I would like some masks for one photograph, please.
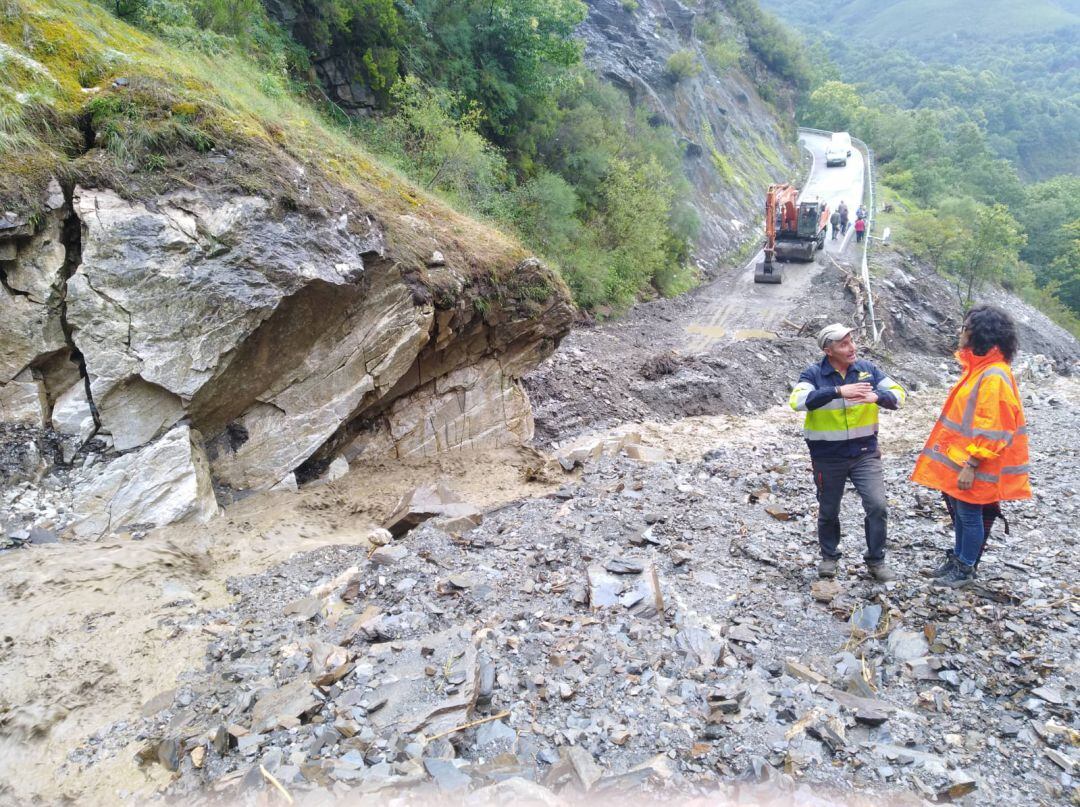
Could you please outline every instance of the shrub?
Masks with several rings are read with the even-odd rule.
[[[700,74],[702,67],[694,51],[686,49],[673,52],[667,60],[666,67],[667,75],[676,83]]]

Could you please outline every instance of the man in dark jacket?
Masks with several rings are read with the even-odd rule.
[[[887,507],[880,451],[877,438],[879,408],[898,409],[906,399],[906,391],[869,361],[858,359],[852,328],[834,322],[818,332],[817,341],[824,354],[823,359],[804,370],[790,397],[790,405],[795,411],[806,411],[804,433],[810,452],[819,505],[817,528],[822,559],[818,569],[820,577],[835,577],[840,556],[840,507],[846,483],[849,478],[861,497],[865,514],[864,527],[867,550],[864,559],[872,576],[879,581],[889,581],[895,576],[885,565]]]

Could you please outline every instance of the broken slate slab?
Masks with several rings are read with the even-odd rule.
[[[594,608],[610,608],[621,606],[630,610],[634,615],[644,617],[654,616],[664,611],[664,602],[660,587],[659,577],[652,563],[643,563],[641,572],[637,574],[621,573],[616,575],[601,566],[590,566],[587,571],[589,587],[589,603]]]
[[[424,767],[434,780],[439,790],[445,793],[452,793],[462,791],[468,788],[471,783],[471,778],[460,770],[450,761],[440,759],[428,758],[423,760]]]
[[[407,548],[403,546],[394,544],[390,544],[377,548],[370,556],[370,561],[374,564],[380,566],[391,566],[405,559],[409,553]]]
[[[300,677],[285,685],[269,692],[260,697],[252,709],[252,732],[257,733],[275,730],[278,726],[304,717],[315,709],[320,704],[312,684],[306,677]]]
[[[587,793],[593,786],[603,775],[603,770],[595,761],[592,755],[581,746],[575,745],[563,750],[564,758],[569,764],[582,788]]]
[[[889,654],[897,661],[902,662],[925,657],[929,650],[928,644],[922,632],[910,631],[895,628],[889,635],[886,643]]]
[[[502,720],[484,723],[477,729],[476,738],[476,747],[487,750],[492,746],[497,746],[508,749],[512,748],[517,739],[517,733]]]
[[[829,682],[827,677],[800,663],[790,659],[784,661],[784,672],[793,677],[815,684],[824,684]]]
[[[875,631],[882,615],[882,606],[878,604],[870,604],[854,611],[850,619],[850,624],[854,627],[866,633],[871,633]]]
[[[624,558],[614,558],[606,562],[604,568],[609,573],[621,575],[639,574],[644,571],[645,565],[643,561],[638,559]]]
[[[1036,696],[1049,703],[1057,705],[1063,705],[1065,700],[1061,692],[1057,689],[1051,686],[1040,686],[1031,690],[1031,694]]]
[[[402,497],[392,514],[383,525],[394,537],[399,537],[425,521],[438,517],[446,517],[450,519],[471,519],[475,525],[481,523],[482,514],[479,509],[462,501],[460,497],[441,482],[438,486],[421,486]]]
[[[476,642],[471,626],[461,626],[410,641],[385,642],[370,646],[370,655],[381,662],[381,682],[368,697],[369,704],[381,703],[381,707],[374,711],[369,707],[368,719],[378,732],[396,731],[407,734],[421,732],[429,736],[455,728],[468,722],[470,714],[476,703],[478,675]],[[427,668],[436,669],[436,675],[428,675]]]

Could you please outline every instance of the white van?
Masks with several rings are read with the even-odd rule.
[[[832,134],[830,142],[826,150],[826,165],[830,167],[835,166],[846,166],[847,160],[851,155],[852,151],[851,139],[849,133],[845,132],[837,132]]]

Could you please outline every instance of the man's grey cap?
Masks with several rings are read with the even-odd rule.
[[[841,340],[856,329],[839,323],[833,323],[826,326],[819,331],[817,337],[817,342],[820,348],[824,348],[828,343]]]

